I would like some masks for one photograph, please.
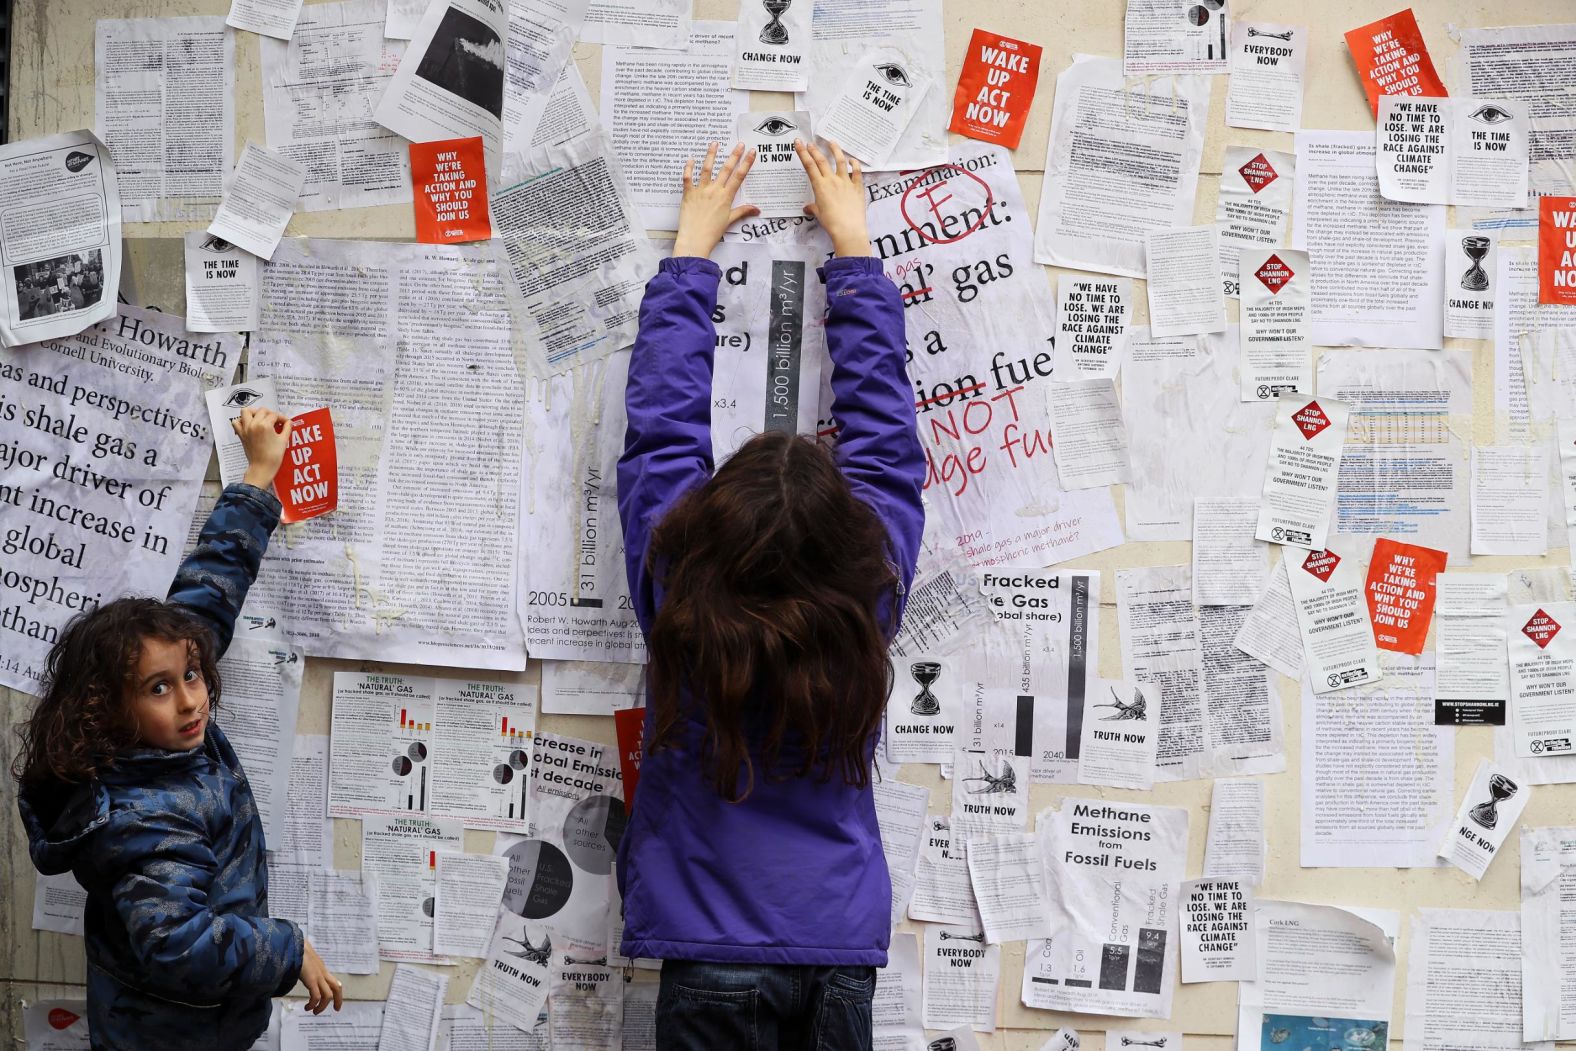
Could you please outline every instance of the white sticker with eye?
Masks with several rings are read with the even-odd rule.
[[[861,161],[867,168],[879,169],[892,154],[931,85],[931,80],[906,52],[896,47],[884,46],[872,50],[851,67],[836,101],[832,104],[818,129],[823,138],[839,144],[845,152]]]
[[[735,127],[737,138],[746,148],[755,150],[755,161],[741,189],[737,203],[754,205],[761,210],[761,220],[804,219],[803,207],[812,197],[806,174],[794,146],[795,141],[812,142],[810,113],[802,111],[744,112],[738,116]]]
[[[895,63],[883,63],[875,66],[876,71],[887,83],[901,87],[909,87],[913,85],[908,73],[902,66]]]
[[[218,455],[221,480],[226,486],[240,481],[247,467],[247,459],[243,445],[230,424],[247,408],[272,408],[278,405],[276,390],[272,379],[253,379],[243,384],[205,391],[209,422]]]
[[[1494,125],[1505,123],[1514,119],[1514,115],[1494,103],[1485,103],[1474,110],[1469,114],[1470,118],[1483,124]]]

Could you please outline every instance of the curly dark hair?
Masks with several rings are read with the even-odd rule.
[[[706,728],[700,758],[721,797],[738,802],[752,791],[757,773],[777,780],[811,775],[823,782],[840,775],[846,784],[863,788],[869,783],[870,749],[882,717],[892,674],[888,648],[897,581],[885,528],[875,512],[855,495],[827,449],[802,436],[772,431],[750,439],[704,484],[679,499],[654,531],[647,558],[666,592],[648,637],[654,752],[676,744],[685,718],[698,716]],[[690,689],[697,711],[683,711],[682,687]]]
[[[194,654],[209,693],[210,709],[217,709],[221,684],[211,631],[179,606],[152,598],[123,598],[73,617],[48,655],[43,693],[29,718],[16,729],[22,743],[11,773],[21,783],[90,781],[114,764],[118,753],[137,744],[137,730],[126,689],[141,656],[143,640],[152,637],[168,642],[186,641]]]

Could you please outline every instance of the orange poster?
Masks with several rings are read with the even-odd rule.
[[[483,139],[475,137],[409,144],[416,227],[416,240],[421,243],[440,244],[485,240],[491,236],[485,169]]]
[[[290,440],[285,459],[274,481],[274,489],[282,504],[281,521],[285,523],[299,522],[329,513],[337,507],[337,452],[330,410],[324,407],[293,416]]]
[[[968,137],[1014,149],[1019,145],[1037,84],[1041,48],[1037,45],[974,29],[955,94],[950,130]]]
[[[1377,118],[1379,96],[1386,95],[1444,97],[1448,94],[1433,65],[1412,10],[1408,8],[1373,23],[1347,32],[1345,38],[1367,95],[1373,115]]]
[[[615,730],[621,770],[626,810],[632,810],[638,781],[643,749],[643,732],[646,709],[642,707],[614,710]]]
[[[1539,304],[1576,305],[1576,197],[1560,197],[1546,196],[1539,199],[1538,250]]]
[[[1437,594],[1436,576],[1446,568],[1448,556],[1446,552],[1380,538],[1375,543],[1365,587],[1376,644],[1379,649],[1410,654],[1421,654],[1431,621]]]

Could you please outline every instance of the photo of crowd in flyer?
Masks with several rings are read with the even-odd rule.
[[[18,317],[22,321],[84,309],[98,303],[103,294],[103,262],[100,248],[45,260],[22,264],[13,268],[18,307]]]

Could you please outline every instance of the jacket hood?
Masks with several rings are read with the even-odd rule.
[[[113,767],[100,773],[100,778],[84,783],[41,781],[24,786],[19,793],[18,806],[29,841],[30,854],[35,867],[44,874],[57,874],[70,871],[95,832],[110,820],[110,786],[132,786],[150,784],[176,773],[210,766],[234,754],[227,741],[211,722],[203,747],[182,753],[148,748],[134,749],[119,756]]]

